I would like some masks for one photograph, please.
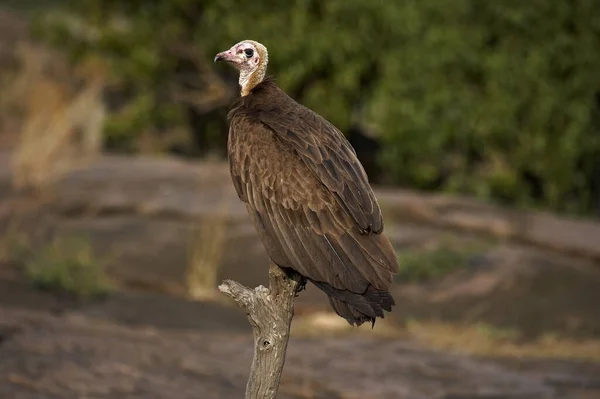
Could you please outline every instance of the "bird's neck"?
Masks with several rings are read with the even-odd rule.
[[[266,72],[266,66],[260,65],[257,69],[253,71],[243,70],[240,71],[239,82],[242,97],[248,95],[254,87],[255,87],[264,80]]]

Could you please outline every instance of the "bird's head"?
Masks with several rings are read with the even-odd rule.
[[[268,53],[265,46],[253,40],[245,40],[236,44],[228,50],[218,53],[214,59],[215,62],[224,61],[234,66],[240,73],[240,77],[239,81],[241,88],[242,96],[246,95],[259,83],[264,79],[266,72],[268,61]]]

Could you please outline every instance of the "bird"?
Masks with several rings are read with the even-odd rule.
[[[325,293],[334,311],[351,325],[357,326],[369,321],[373,329],[377,318],[384,318],[384,311],[391,312],[396,302],[389,291],[399,267],[396,254],[389,240],[383,233],[384,225],[380,208],[365,171],[352,147],[341,131],[323,117],[288,96],[276,83],[272,76],[267,76],[268,52],[265,46],[253,40],[244,40],[213,57],[215,62],[227,62],[239,71],[240,96],[233,104],[228,114],[229,128],[227,150],[231,177],[238,196],[245,204],[254,226],[272,262],[284,270],[291,269],[302,276],[301,291],[309,281]]]

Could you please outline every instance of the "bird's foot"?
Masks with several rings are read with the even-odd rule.
[[[306,289],[307,280],[306,278],[302,278],[295,290],[295,297],[298,297],[301,291],[307,290]]]

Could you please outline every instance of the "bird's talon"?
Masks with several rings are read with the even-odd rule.
[[[296,288],[295,291],[295,297],[298,297],[301,291],[307,290],[306,289],[307,280],[305,279],[303,279]]]

